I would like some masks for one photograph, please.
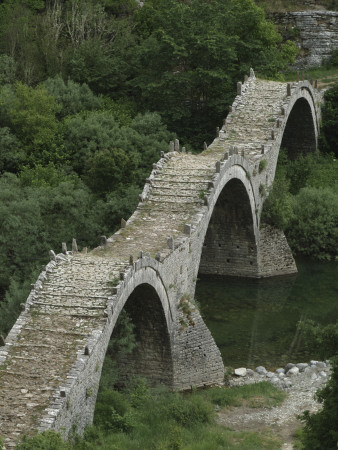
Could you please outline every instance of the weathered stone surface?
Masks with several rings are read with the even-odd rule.
[[[255,372],[259,373],[257,374],[266,375],[267,373],[267,372],[266,368],[262,366],[258,366],[257,368],[256,366]]]
[[[243,377],[247,375],[247,369],[245,368],[237,368],[234,370],[234,374],[237,376]]]
[[[299,374],[299,368],[295,366],[291,368],[287,371],[286,375],[289,376],[294,376]]]
[[[286,364],[285,368],[285,372],[289,371],[291,368],[295,367],[295,364],[291,363],[287,363],[289,364]]]
[[[279,13],[275,13],[271,15],[272,20],[281,27],[281,32],[288,33],[288,30],[293,30],[293,34],[297,35],[296,42],[301,51],[293,67],[296,69],[303,70],[312,67],[320,66],[330,58],[332,51],[338,49],[338,11],[310,11]]]
[[[304,372],[304,371],[308,366],[308,364],[306,363],[299,363],[295,365],[299,368],[300,372]]]

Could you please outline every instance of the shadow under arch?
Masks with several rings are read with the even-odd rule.
[[[310,105],[307,99],[303,98],[299,98],[295,103],[289,115],[285,128],[281,144],[281,148],[286,148],[289,159],[293,160],[300,156],[311,152],[315,152],[317,148],[317,140],[315,123],[315,119]]]
[[[161,384],[171,387],[173,383],[173,363],[172,359],[170,337],[166,319],[162,304],[156,289],[149,284],[145,283],[137,286],[130,295],[122,309],[131,321],[134,328],[133,331],[136,345],[131,353],[127,354],[123,352],[110,353],[111,358],[117,363],[118,378],[116,384],[117,387],[122,387],[127,385],[132,379],[139,378],[145,378],[148,382],[150,386]],[[114,330],[118,329],[119,318],[110,337],[114,340]],[[107,352],[109,355],[109,347]]]
[[[257,276],[257,247],[254,226],[254,218],[249,196],[245,186],[241,180],[233,177],[224,187],[218,198],[213,210],[203,244],[199,270],[199,275],[241,276],[248,277]]]

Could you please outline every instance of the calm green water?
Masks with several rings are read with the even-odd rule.
[[[312,319],[325,325],[338,319],[338,263],[318,263],[311,261],[298,260],[297,265],[299,272],[295,277],[280,277],[264,280],[255,280],[235,278],[211,279],[203,279],[197,282],[196,296],[204,319],[221,351],[225,366],[239,367],[241,366],[255,368],[258,364],[273,369],[289,362],[304,362],[317,357],[313,349],[307,348],[303,338],[297,329],[298,320]]]

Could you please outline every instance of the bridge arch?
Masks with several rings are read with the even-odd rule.
[[[126,312],[134,327],[133,331],[136,345],[130,354],[123,354],[116,353],[111,355],[118,365],[118,374],[117,387],[127,385],[134,377],[141,377],[147,379],[150,385],[156,385],[161,384],[172,386],[173,380],[173,367],[171,349],[170,335],[161,301],[158,293],[154,287],[147,283],[144,283],[137,286],[127,300],[122,311]],[[112,333],[112,338],[114,338],[114,329]]]
[[[309,87],[302,86],[298,90],[291,98],[288,106],[287,119],[284,130],[281,143],[281,148],[286,148],[290,159],[296,159],[298,155],[302,155],[316,151],[318,138],[319,120],[314,98]]]
[[[110,337],[114,338],[114,329],[122,310],[126,312],[133,323],[135,336],[136,346],[132,352],[125,357],[120,355],[115,355],[119,368],[119,385],[124,385],[134,377],[146,378],[151,385],[162,384],[172,386],[173,380],[172,337],[172,313],[168,296],[165,287],[157,270],[149,265],[135,272],[133,276],[126,284],[118,303],[114,309],[110,329]]]
[[[248,170],[237,161],[220,180],[211,201],[208,220],[204,235],[201,240],[203,243],[200,255],[199,274],[204,275],[231,275],[252,276],[257,273],[257,244],[258,230],[256,216],[256,203],[253,189],[248,174]]]

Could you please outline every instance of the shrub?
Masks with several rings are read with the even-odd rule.
[[[333,87],[326,91],[325,96],[325,103],[322,109],[322,125],[319,143],[321,149],[327,152],[334,152],[337,158],[338,155],[338,91],[338,83],[335,83]]]
[[[262,215],[262,221],[271,225],[275,226],[281,230],[285,230],[293,217],[293,207],[294,201],[293,197],[289,192],[289,183],[284,176],[281,178],[276,178],[270,191],[268,198],[265,200]]]
[[[24,436],[23,441],[16,446],[17,450],[70,450],[70,446],[62,440],[60,433],[57,433],[53,431],[47,431],[36,435],[32,437]]]
[[[338,339],[338,322],[325,326],[316,325],[312,322],[300,323],[301,330],[306,332],[307,338],[311,345],[314,345],[320,348],[323,357],[331,357],[332,369],[331,377],[325,387],[316,393],[317,400],[322,403],[323,407],[319,412],[311,414],[307,411],[300,416],[305,425],[300,436],[300,440],[304,449],[308,450],[333,449],[337,448],[338,438],[338,423],[337,419],[338,415],[338,349],[337,345]]]
[[[338,184],[330,188],[303,188],[295,198],[295,202],[293,210],[293,216],[286,230],[288,241],[291,247],[295,253],[311,256],[320,259],[327,260],[333,258],[337,255],[338,229]]]
[[[210,404],[206,403],[205,400],[199,397],[192,397],[188,399],[180,395],[176,395],[173,399],[173,401],[168,405],[167,410],[168,419],[172,418],[179,424],[185,427],[188,427],[204,423],[210,423],[212,418],[212,409]]]
[[[132,428],[131,422],[130,405],[127,400],[126,396],[119,392],[111,389],[104,389],[99,392],[96,405],[95,412],[94,424],[103,430],[128,431]]]

